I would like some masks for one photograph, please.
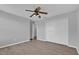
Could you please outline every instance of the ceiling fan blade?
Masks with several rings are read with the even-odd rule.
[[[27,11],[33,12],[35,11],[29,10],[24,10]]]
[[[39,13],[44,14],[49,14],[47,12],[43,12],[39,11]]]
[[[30,17],[34,16],[36,13],[33,13]]]
[[[34,10],[37,11],[38,11],[42,8],[38,7]]]

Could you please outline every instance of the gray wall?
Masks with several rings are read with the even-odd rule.
[[[78,45],[77,44],[77,16],[76,11],[72,13],[71,13],[68,18],[69,18],[68,24],[69,34],[69,45],[74,46]]]
[[[69,24],[68,22],[69,28],[68,26],[69,30],[69,45],[73,47],[77,48],[78,54],[79,52],[79,8],[78,10],[72,13],[71,14],[69,17]]]
[[[53,17],[52,17],[48,20],[46,22],[46,40],[49,41],[57,43],[64,44],[68,45],[68,17],[67,16],[62,14],[62,15],[57,16]]]
[[[42,20],[36,22],[37,26],[37,36],[38,40],[41,40],[46,41],[46,32],[45,21],[40,21]]]
[[[77,14],[77,40],[76,45],[78,49],[79,52],[79,9],[78,7]]]
[[[3,46],[16,43],[29,40],[30,38],[30,21],[24,18],[11,14],[8,13],[3,11],[0,11],[0,47]]]

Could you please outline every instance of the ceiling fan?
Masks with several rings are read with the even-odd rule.
[[[37,7],[36,9],[32,11],[33,10],[24,10],[27,11],[34,12],[30,17],[34,16],[34,15],[39,17],[40,18],[41,18],[40,14],[47,14],[49,13],[40,11],[41,7]]]

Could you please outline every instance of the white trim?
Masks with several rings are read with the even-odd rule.
[[[79,48],[76,48],[78,53],[79,55]]]
[[[69,45],[67,46],[71,47],[76,48],[76,49],[79,55],[79,48],[75,46]]]
[[[1,46],[0,48],[3,48],[11,46],[22,43],[29,41],[30,40],[26,40],[26,41],[19,42],[11,44],[5,45],[6,46]]]
[[[53,42],[55,41],[46,40],[46,41],[55,43],[68,46],[69,45],[65,43]]]

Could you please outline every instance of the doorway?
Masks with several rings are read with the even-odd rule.
[[[36,25],[35,21],[30,20],[30,40],[37,40],[37,23]]]

